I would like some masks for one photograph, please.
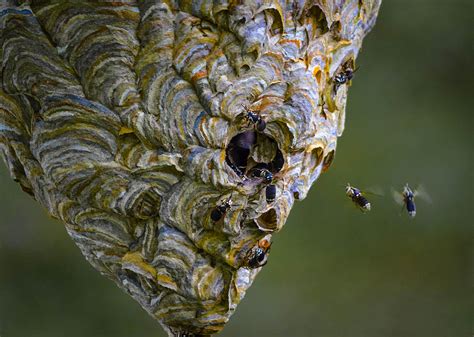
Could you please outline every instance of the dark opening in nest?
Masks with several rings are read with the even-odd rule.
[[[267,136],[251,130],[240,133],[233,137],[226,148],[226,163],[233,169],[235,173],[241,177],[248,175],[249,178],[263,178],[263,171],[268,172],[272,176],[282,170],[285,162],[283,154],[278,147],[276,142]],[[261,157],[265,158],[265,154],[267,159],[258,159]],[[256,154],[255,151],[262,152]],[[271,177],[268,182],[271,182]]]

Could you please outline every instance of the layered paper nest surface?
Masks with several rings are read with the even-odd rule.
[[[337,140],[344,128],[348,80],[341,83],[337,76],[356,69],[355,62],[363,38],[374,24],[380,0],[272,1],[131,1],[123,2],[5,1],[0,4],[1,81],[0,102],[0,149],[12,177],[54,216],[65,223],[67,231],[90,263],[128,293],[173,336],[211,335],[221,330],[266,261],[272,234],[283,226],[295,201],[305,198],[311,185],[332,164]]]

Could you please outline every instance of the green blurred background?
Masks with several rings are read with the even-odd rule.
[[[282,336],[311,337],[471,337],[472,301],[472,201],[472,99],[474,8],[472,1],[384,0],[376,27],[366,40],[358,61],[360,67],[350,92],[345,133],[339,141],[336,159],[332,167],[313,187],[308,198],[296,205],[283,231],[275,239],[270,259],[220,337]],[[142,310],[137,303],[89,266],[67,235],[62,225],[54,221],[7,176],[5,165],[0,165],[0,337],[156,337],[165,336],[159,325]],[[418,202],[418,213],[414,221],[399,215],[400,208],[392,202],[389,193],[383,198],[373,198],[373,211],[366,215],[357,211],[344,196],[343,185],[348,182],[360,187],[378,185],[389,191],[390,185],[399,188],[406,182],[415,185],[421,182],[432,195],[433,205]]]

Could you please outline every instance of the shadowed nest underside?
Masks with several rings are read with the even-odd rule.
[[[362,40],[375,23],[380,0],[248,1],[203,0],[187,1],[155,1],[118,2],[4,1],[0,5],[1,80],[0,99],[0,149],[13,179],[47,209],[50,214],[64,223],[69,234],[91,264],[129,294],[173,336],[205,336],[220,332],[268,257],[272,234],[282,228],[295,200],[304,199],[311,185],[333,161],[337,138],[343,132],[347,91]]]

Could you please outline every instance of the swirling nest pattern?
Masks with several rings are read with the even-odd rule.
[[[333,78],[349,64],[353,66],[363,38],[372,27],[380,4],[378,0],[261,1],[172,1],[100,2],[4,1],[0,8],[1,77],[0,106],[0,148],[12,177],[54,216],[65,223],[67,231],[92,265],[126,291],[173,336],[210,335],[221,330],[261,268],[250,268],[248,259],[261,239],[270,240],[272,234],[283,226],[295,199],[303,199],[316,178],[329,167],[334,156],[337,138],[343,132],[347,85],[337,86]],[[249,173],[255,165],[272,163],[279,156],[283,163],[272,172],[277,195],[273,202],[267,202],[265,195],[266,183]],[[255,138],[244,157],[244,167],[236,168],[229,147],[245,132]],[[259,115],[267,124],[260,133],[244,118],[249,110]],[[230,198],[233,204],[218,222],[210,219],[211,211]]]

